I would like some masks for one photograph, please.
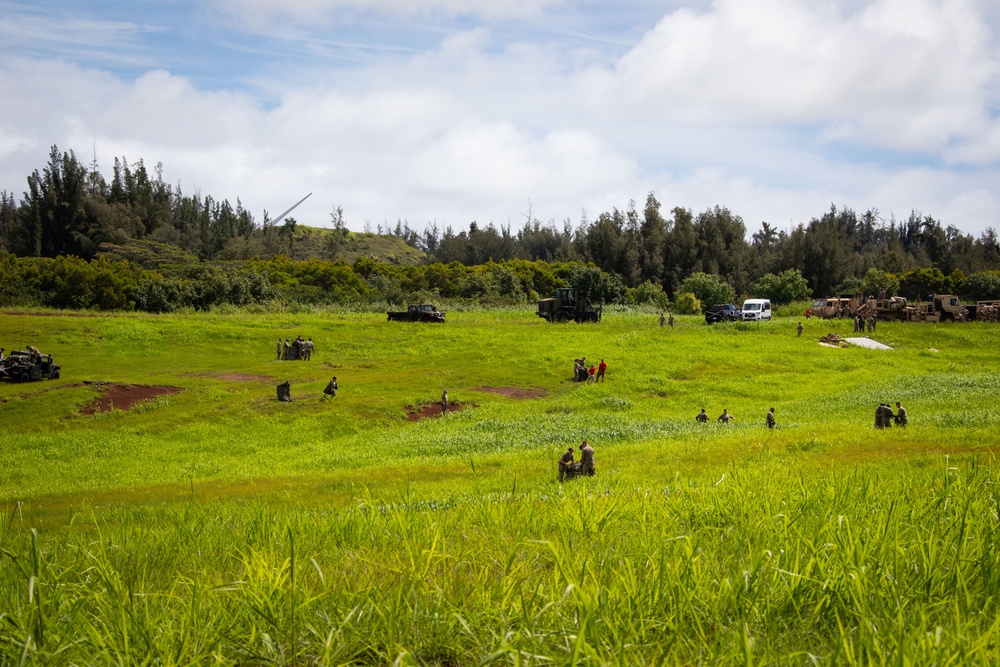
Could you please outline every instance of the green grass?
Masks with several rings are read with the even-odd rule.
[[[10,349],[33,343],[64,366],[61,380],[0,387],[0,664],[138,663],[419,664],[997,664],[998,476],[994,430],[1000,397],[995,324],[882,324],[874,337],[895,347],[891,352],[820,347],[815,339],[833,330],[849,336],[850,323],[807,320],[801,339],[790,316],[771,323],[705,326],[698,318],[679,317],[675,330],[658,328],[656,314],[627,310],[608,313],[601,325],[547,325],[528,310],[450,312],[445,326],[389,323],[378,313],[226,313],[164,316],[43,313],[0,316],[0,344]],[[98,394],[85,380],[176,386],[185,390],[127,411],[85,416],[79,410]],[[554,482],[556,458],[585,437],[596,447],[598,477],[561,485]],[[312,362],[275,362],[274,341],[300,333],[317,341]],[[408,407],[435,401],[444,388],[467,409],[416,423],[405,420]],[[872,426],[875,405],[898,400],[910,411],[911,427],[877,432]],[[609,362],[608,380],[593,387],[569,382],[573,357]],[[480,386],[545,388],[544,398],[516,400],[474,389]],[[278,404],[273,386],[288,379],[294,402]],[[333,401],[319,400],[331,374],[342,387]],[[774,405],[780,429],[764,429],[764,413]],[[738,418],[728,427],[713,422],[724,407]],[[713,419],[705,426],[692,419],[704,405]]]

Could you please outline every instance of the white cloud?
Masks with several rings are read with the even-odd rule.
[[[267,107],[248,93],[202,90],[189,79],[160,68],[130,79],[57,61],[7,57],[0,60],[0,87],[18,102],[0,107],[0,187],[22,192],[26,174],[43,166],[53,142],[88,163],[94,138],[105,176],[115,155],[164,165],[164,178],[192,192],[243,203],[260,221],[262,212],[279,213],[308,192],[315,194],[292,214],[304,225],[327,225],[332,207],[341,205],[352,229],[402,217],[418,228],[429,220],[463,229],[470,221],[520,224],[530,201],[536,218],[579,221],[581,208],[592,217],[654,191],[666,210],[678,205],[698,211],[721,204],[744,218],[751,233],[763,219],[784,228],[823,213],[831,203],[904,215],[914,208],[972,232],[998,223],[997,169],[970,166],[955,171],[939,164],[993,164],[1000,150],[1000,129],[988,113],[996,46],[969,2],[914,0],[906,17],[892,0],[810,3],[800,0],[720,0],[702,9],[682,9],[669,14],[611,69],[594,66],[605,56],[574,46],[502,41],[487,26],[452,34],[428,51],[344,70],[316,60],[306,69],[250,74],[273,95]],[[908,151],[937,152],[941,160],[914,160]],[[849,153],[853,145],[865,147],[864,158]]]
[[[605,115],[632,115],[666,122],[817,125],[826,128],[826,138],[894,149],[938,153],[953,143],[976,143],[968,133],[994,124],[986,107],[991,87],[998,83],[998,56],[987,25],[972,0],[877,0],[850,14],[837,3],[800,0],[717,0],[708,11],[678,10],[668,15],[625,56],[613,71],[593,70],[580,81],[594,108]]]

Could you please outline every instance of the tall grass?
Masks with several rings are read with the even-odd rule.
[[[478,664],[483,662],[609,664],[709,663],[714,664],[996,664],[998,634],[997,475],[992,461],[937,459],[919,468],[900,463],[803,476],[789,462],[763,456],[735,464],[716,479],[678,479],[668,484],[635,485],[624,480],[591,480],[557,489],[536,485],[485,495],[468,491],[445,498],[418,498],[402,489],[379,499],[361,492],[347,508],[251,501],[112,509],[81,508],[67,526],[39,533],[22,508],[8,516],[2,540],[0,652],[4,661],[193,664],[207,662]]]
[[[85,317],[56,314],[0,317],[0,341],[31,332],[31,340],[64,365],[62,380],[0,387],[0,508],[0,664],[737,664],[997,664],[998,476],[992,430],[1000,395],[992,325],[887,324],[876,336],[897,348],[891,352],[821,348],[815,338],[831,330],[849,334],[849,323],[808,321],[800,339],[794,321],[707,326],[692,315],[663,330],[647,312],[609,312],[600,325],[549,326],[529,311],[457,312],[444,327],[386,323],[380,314],[347,312]],[[128,411],[83,417],[78,410],[97,394],[82,379],[179,386],[186,390]],[[598,477],[557,485],[554,458],[585,437],[597,446]],[[318,353],[311,363],[272,361],[274,340],[298,333],[315,338]],[[467,409],[414,424],[404,419],[408,406],[435,400],[443,387]],[[882,400],[902,400],[910,411],[910,428],[875,431],[872,410]],[[609,360],[608,381],[591,387],[568,382],[573,357]],[[483,385],[548,389],[545,397],[524,402],[475,390]],[[320,389],[336,373],[342,388],[334,401],[320,402]],[[294,402],[278,404],[273,384],[288,378]],[[775,405],[779,430],[763,429],[763,415]],[[733,425],[713,423],[723,406],[738,417]],[[714,421],[699,425],[692,418],[704,405]]]

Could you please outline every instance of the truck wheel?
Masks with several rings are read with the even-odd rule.
[[[53,372],[50,379],[59,379],[60,375],[59,371],[57,370]]]
[[[25,372],[20,377],[20,382],[23,383],[28,383],[30,380],[30,376],[29,374]]]

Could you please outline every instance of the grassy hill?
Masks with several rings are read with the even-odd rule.
[[[426,260],[426,254],[408,245],[398,236],[350,232],[343,245],[338,248],[334,258],[352,263],[359,257],[366,257],[375,261],[393,264],[420,264]],[[183,267],[199,263],[198,257],[173,244],[145,239],[113,244],[102,244],[100,254],[112,260],[126,259],[147,269],[159,270],[174,267]],[[331,254],[327,243],[333,233],[332,229],[306,227],[297,224],[291,246],[282,238],[278,244],[281,252],[296,260],[331,259]],[[246,255],[239,255],[245,259],[259,253],[254,245],[247,245]]]
[[[426,254],[419,250],[408,245],[399,237],[392,235],[383,235],[367,232],[350,232],[345,245],[337,254],[337,259],[343,259],[350,263],[361,256],[380,262],[395,264],[419,264],[425,260]],[[293,245],[292,258],[300,260],[329,258],[325,249],[325,245],[333,230],[326,228],[317,228],[297,225]]]
[[[697,317],[680,317],[674,330],[657,327],[655,314],[611,311],[599,325],[548,325],[526,308],[449,314],[446,325],[388,323],[383,315],[333,311],[325,314],[104,315],[56,312],[0,315],[0,344],[10,349],[32,343],[64,365],[61,379],[24,385],[0,384],[0,510],[0,662],[101,662],[354,664],[736,664],[993,664],[998,656],[996,514],[1000,493],[993,426],[1000,415],[1000,365],[993,350],[998,325],[885,323],[874,336],[894,351],[823,348],[816,339],[832,330],[850,336],[849,322],[807,320],[801,339],[790,317],[763,324],[706,325]],[[84,415],[87,406],[112,385],[179,388],[129,409]],[[597,450],[597,477],[556,483],[556,457],[586,437]],[[574,357],[609,361],[607,382],[588,386],[569,381]],[[875,405],[898,399],[910,410],[908,429],[872,428]],[[276,341],[300,334],[317,342],[310,362],[276,361]],[[444,388],[461,409],[413,422],[410,417],[436,401]],[[335,399],[322,400],[322,388],[336,374],[341,388]],[[290,381],[293,402],[277,402],[275,384]],[[764,429],[764,414],[774,406],[779,429]],[[725,407],[737,418],[727,426],[713,420]],[[702,406],[714,417],[706,426],[693,421]]]

